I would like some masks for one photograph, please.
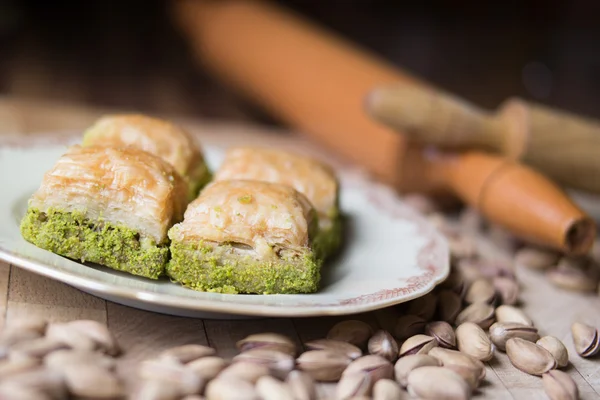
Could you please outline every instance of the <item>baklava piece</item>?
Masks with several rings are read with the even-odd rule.
[[[188,207],[183,220],[168,231],[171,242],[171,259],[167,267],[167,273],[172,280],[195,290],[228,293],[276,294],[287,293],[313,293],[319,288],[321,262],[313,249],[315,235],[318,229],[318,220],[315,212],[307,198],[289,186],[258,181],[240,180],[230,180],[210,183]]]
[[[97,263],[114,269],[149,278],[156,279],[164,272],[169,255],[167,230],[182,219],[186,204],[186,185],[170,164],[158,157],[135,148],[115,148],[100,146],[72,146],[45,175],[39,188],[29,200],[28,210],[21,224],[21,232],[24,238],[39,247],[72,259]]]
[[[240,179],[257,180],[288,185],[305,195],[312,204],[318,214],[319,226],[319,232],[315,241],[314,247],[320,257],[324,259],[334,253],[340,246],[342,239],[342,229],[339,208],[339,183],[331,167],[311,158],[276,149],[258,148],[233,148],[227,152],[224,161],[214,177],[215,181],[220,181],[232,179]]]
[[[196,197],[200,189],[210,181],[211,174],[205,162],[201,148],[186,131],[167,121],[138,114],[126,114],[122,115],[110,115],[102,117],[84,133],[83,146],[94,145],[100,145],[114,147],[132,146],[151,153],[160,157],[169,162],[184,179],[188,185],[188,197],[190,201]]]

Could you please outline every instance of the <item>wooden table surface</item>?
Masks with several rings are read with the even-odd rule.
[[[288,335],[299,343],[323,336],[334,323],[345,318],[330,318],[223,320],[204,320],[175,317],[143,311],[119,305],[87,294],[69,286],[0,262],[0,324],[22,315],[40,315],[52,321],[65,321],[73,319],[92,319],[107,323],[126,352],[119,367],[123,372],[133,370],[137,361],[152,356],[164,348],[187,343],[207,344],[217,349],[219,355],[227,358],[236,354],[235,342],[252,333],[270,331]],[[571,322],[578,320],[600,326],[600,297],[564,291],[551,286],[540,273],[517,267],[517,275],[522,291],[520,297],[525,311],[533,320],[542,335],[549,334],[563,340],[569,350],[571,364],[566,370],[578,384],[582,400],[600,398],[600,359],[581,359],[574,351],[570,333]],[[82,129],[106,110],[94,110],[0,97],[0,135],[32,135],[41,131]],[[496,352],[496,356],[487,364],[487,377],[474,398],[507,399],[546,399],[540,379],[515,370],[504,353]],[[394,308],[346,318],[362,318],[377,327],[388,328],[394,324]],[[485,238],[481,244],[500,257],[507,257],[500,249],[493,247]],[[331,386],[325,385],[319,389],[324,399],[331,393]],[[203,121],[186,121],[191,130],[203,125]],[[304,144],[305,140],[292,135],[293,139],[284,139],[288,143]],[[227,132],[227,140],[235,141],[236,132]],[[238,130],[257,131],[256,127],[237,127]]]

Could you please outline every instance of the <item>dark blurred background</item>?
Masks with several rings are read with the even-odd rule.
[[[415,74],[487,108],[494,108],[507,97],[515,95],[600,119],[600,1],[544,1],[538,0],[506,2],[456,1],[452,2],[432,1],[408,2],[389,0],[342,1],[290,0],[281,2],[382,55]],[[0,94],[56,100],[132,110],[218,118],[265,118],[210,79],[195,64],[184,40],[172,23],[168,1],[150,0],[112,1],[36,1],[0,0]]]

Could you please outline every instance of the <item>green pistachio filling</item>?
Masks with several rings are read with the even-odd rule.
[[[315,293],[319,287],[321,262],[309,251],[300,255],[280,258],[268,261],[257,260],[250,256],[240,256],[231,244],[224,244],[213,247],[201,243],[195,244],[172,242],[171,247],[171,253],[172,257],[166,268],[167,275],[173,280],[193,290],[233,294],[240,293],[273,294],[296,293]]]
[[[315,251],[320,257],[318,258],[327,259],[335,254],[341,245],[343,237],[343,225],[341,216],[336,216],[332,221],[332,225],[326,229],[320,229],[313,242],[313,247]]]
[[[169,257],[168,243],[156,244],[152,239],[141,239],[139,234],[126,226],[109,223],[101,219],[95,220],[87,219],[83,212],[69,212],[53,209],[43,212],[35,208],[30,208],[21,223],[20,227],[23,238],[39,247],[65,257],[84,262],[89,261],[109,267],[113,269],[152,279],[158,279],[163,273]]]

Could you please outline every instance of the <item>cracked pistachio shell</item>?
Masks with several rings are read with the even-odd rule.
[[[159,354],[158,358],[171,358],[183,364],[187,363],[202,357],[211,356],[216,353],[215,349],[206,346],[194,344],[189,344],[171,348],[164,351]]]
[[[557,338],[553,336],[544,336],[537,341],[536,344],[544,348],[550,352],[554,357],[557,363],[557,368],[562,368],[567,366],[569,362],[569,358],[568,351],[562,342]]]
[[[390,333],[384,330],[379,330],[369,339],[368,344],[368,349],[369,353],[374,355],[378,355],[386,359],[391,362],[393,362],[397,359],[399,350],[398,344],[395,340]]]
[[[402,345],[399,352],[399,357],[414,354],[427,354],[432,348],[436,347],[438,343],[436,339],[430,336],[422,334],[418,334],[407,339]]]
[[[487,279],[483,278],[479,278],[470,284],[465,295],[465,300],[468,304],[479,303],[483,303],[494,304],[496,300],[497,296],[495,288],[491,282]]]
[[[465,322],[472,322],[477,324],[484,329],[488,329],[494,321],[495,315],[494,307],[486,303],[475,303],[470,305],[461,311],[457,317],[455,323],[457,326]]]
[[[327,350],[313,350],[302,353],[297,360],[297,368],[305,372],[317,381],[321,381],[330,382],[339,380],[339,379],[346,368],[352,360],[342,353],[334,352]]]
[[[369,324],[359,320],[347,320],[338,323],[331,328],[328,333],[326,338],[351,343],[363,349],[369,339],[373,335],[373,330]]]
[[[439,367],[423,367],[413,370],[408,377],[408,392],[413,396],[425,400],[437,400],[441,399],[450,400],[465,400],[470,399],[472,391],[468,383],[457,373],[447,368]]]
[[[343,354],[352,359],[355,359],[363,355],[362,350],[356,346],[350,343],[336,340],[328,339],[318,339],[305,343],[305,347],[309,350],[326,350]]]
[[[473,391],[479,386],[480,380],[480,372],[476,369],[464,366],[454,365],[448,365],[443,368],[447,368],[455,372],[463,378],[469,385]]]
[[[434,337],[437,341],[439,346],[447,348],[456,348],[456,336],[454,330],[450,324],[446,322],[442,321],[435,321],[426,325],[425,330],[425,334]]]
[[[459,350],[481,361],[489,361],[493,356],[494,352],[492,343],[483,329],[477,324],[470,322],[465,322],[457,327],[456,332],[457,345]]]
[[[534,342],[539,339],[539,336],[537,328],[519,323],[511,322],[496,322],[489,329],[490,338],[497,348],[503,351],[505,350],[506,343],[509,339],[517,337],[529,341]]]
[[[451,366],[462,366],[476,370],[480,380],[485,378],[486,374],[485,365],[479,360],[467,354],[458,351],[436,347],[429,352],[429,355],[439,360],[444,367]]]
[[[295,400],[293,395],[290,389],[286,383],[279,380],[271,376],[263,376],[256,381],[255,389],[257,393],[261,398],[263,400]]]
[[[550,352],[534,343],[518,338],[512,338],[506,342],[506,352],[512,364],[520,370],[526,373],[539,376],[555,368],[556,368],[556,361]]]
[[[516,252],[515,258],[515,262],[517,265],[533,269],[546,269],[553,265],[555,265],[558,260],[559,256],[556,252],[536,247],[525,247]]]
[[[578,354],[583,357],[590,357],[598,353],[600,349],[599,336],[598,329],[589,325],[578,322],[572,323],[571,329],[574,345]]]
[[[336,386],[335,395],[335,399],[343,400],[357,396],[367,396],[370,392],[373,384],[371,375],[366,371],[360,370],[347,374],[343,374],[340,380]]]
[[[258,349],[251,349],[239,354],[233,358],[233,362],[245,361],[266,366],[268,367],[272,374],[280,378],[285,378],[290,371],[294,369],[295,362],[293,357],[286,353],[274,350],[256,348]]]
[[[236,343],[237,348],[242,352],[249,350],[258,348],[275,350],[289,354],[292,356],[296,356],[296,346],[294,342],[286,336],[276,333],[267,332],[265,333],[261,333],[250,335]]]
[[[254,385],[251,383],[243,380],[239,380],[232,378],[218,378],[210,381],[207,386],[205,392],[206,400],[259,400],[260,398],[255,389]]]
[[[380,356],[374,355],[368,355],[359,358],[351,362],[345,370],[342,375],[343,376],[362,371],[367,372],[371,378],[371,383],[375,383],[380,379],[389,379],[393,377],[394,369],[393,365],[386,359]]]
[[[567,374],[558,370],[552,370],[542,375],[543,385],[544,389],[550,400],[576,400],[579,398],[578,387],[572,378]]]
[[[271,374],[269,367],[265,365],[257,364],[245,361],[240,361],[234,363],[220,371],[216,376],[217,378],[241,380],[254,384],[260,377]]]
[[[398,400],[403,398],[403,393],[400,387],[396,381],[388,379],[381,379],[374,384],[372,391],[372,396],[373,400]]]
[[[289,387],[296,400],[316,400],[317,396],[315,383],[313,379],[307,373],[297,370],[291,371],[286,380]]]
[[[493,284],[500,298],[502,304],[509,305],[513,305],[517,303],[519,294],[519,288],[518,283],[514,280],[510,278],[504,277],[495,277],[493,280]]]

